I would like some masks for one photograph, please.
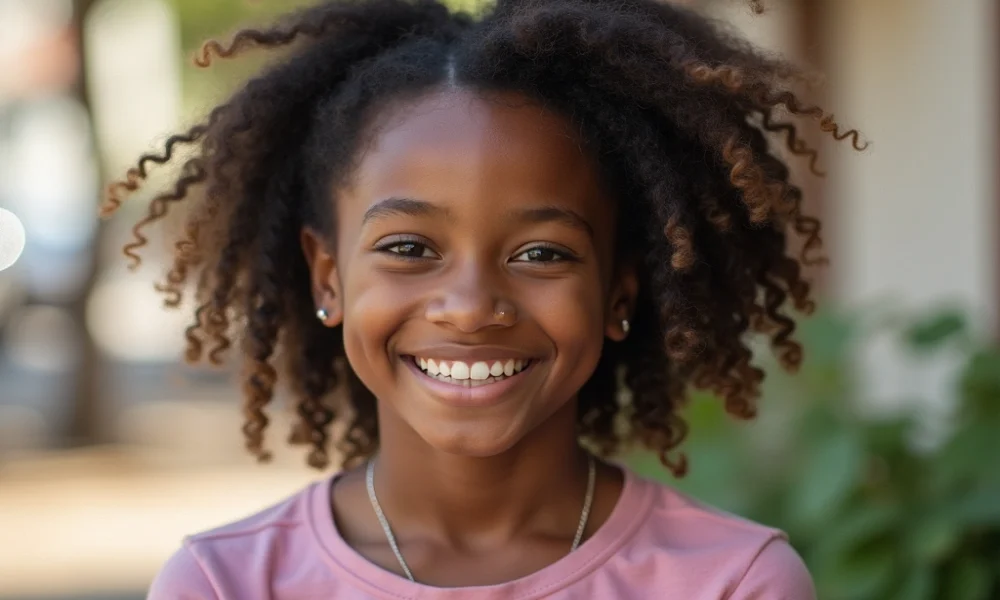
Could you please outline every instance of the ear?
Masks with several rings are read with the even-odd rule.
[[[300,231],[300,242],[310,273],[312,294],[316,311],[322,310],[326,311],[326,317],[321,320],[326,327],[334,327],[342,323],[343,317],[342,287],[335,257],[328,247],[327,241],[322,234],[307,226]]]
[[[626,339],[628,332],[622,321],[632,321],[639,288],[638,275],[635,261],[627,261],[619,267],[612,283],[605,321],[605,335],[613,341],[620,342]]]

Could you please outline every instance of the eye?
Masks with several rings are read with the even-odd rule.
[[[380,252],[395,255],[407,259],[412,259],[433,258],[437,256],[427,245],[418,241],[403,240],[401,241],[397,240],[379,246],[377,249]]]
[[[547,246],[535,246],[524,251],[516,255],[512,260],[516,262],[545,263],[560,262],[568,260],[572,258],[568,252],[563,251]]]

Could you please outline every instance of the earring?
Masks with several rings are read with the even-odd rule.
[[[328,311],[324,308],[319,308],[316,313],[317,318],[322,321],[326,321],[329,317]]]
[[[627,335],[629,333],[630,329],[630,324],[628,320],[627,319],[623,319],[621,323],[623,333]]]

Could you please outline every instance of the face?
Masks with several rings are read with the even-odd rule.
[[[635,286],[634,277],[615,266],[615,211],[589,158],[566,120],[516,95],[486,95],[465,91],[436,92],[387,111],[373,126],[373,141],[365,149],[349,185],[335,192],[338,228],[335,248],[330,249],[310,230],[303,233],[303,246],[312,270],[316,303],[329,311],[328,325],[342,323],[347,356],[352,368],[379,400],[380,423],[401,423],[432,447],[455,455],[492,456],[512,447],[557,413],[575,419],[572,401],[597,364],[605,338],[622,339],[621,319],[628,317]]]

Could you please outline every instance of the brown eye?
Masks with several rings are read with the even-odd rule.
[[[550,247],[542,246],[535,246],[515,256],[513,260],[519,262],[547,263],[563,261],[568,258],[566,254]]]
[[[422,257],[428,249],[422,244],[411,242],[406,242],[393,245],[387,249],[390,252],[404,256],[414,258]]]
[[[434,258],[438,255],[426,244],[416,240],[410,240],[395,238],[388,241],[376,247],[376,250],[381,253],[391,255],[399,258],[413,260],[430,258]]]

